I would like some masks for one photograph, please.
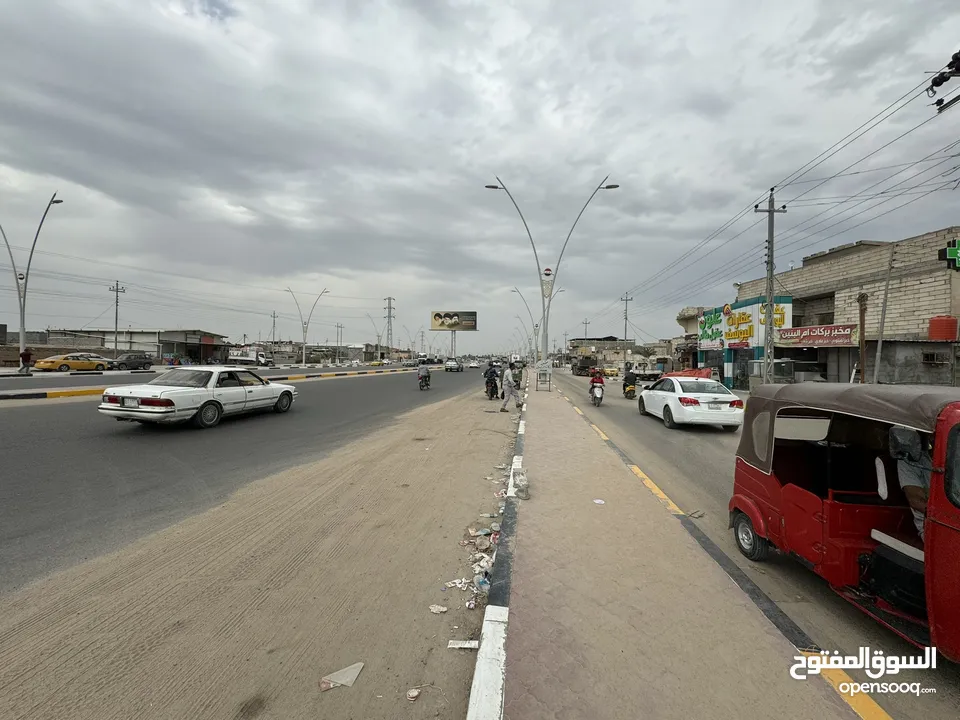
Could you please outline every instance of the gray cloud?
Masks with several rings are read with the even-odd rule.
[[[650,7],[593,7],[569,0],[493,4],[470,0],[294,1],[268,4],[239,0],[175,0],[117,5],[91,0],[36,0],[5,16],[4,83],[0,90],[0,220],[17,247],[27,245],[48,194],[58,187],[67,202],[56,208],[41,239],[28,314],[31,326],[82,325],[110,305],[102,283],[118,278],[129,286],[120,317],[132,326],[199,325],[237,337],[262,331],[276,308],[286,337],[299,323],[285,287],[333,290],[318,307],[317,334],[344,321],[349,341],[369,339],[386,295],[397,297],[398,323],[415,331],[440,306],[480,310],[482,331],[458,343],[463,350],[500,347],[518,321],[514,284],[538,307],[535,270],[524,228],[505,194],[483,189],[499,174],[519,201],[547,265],[553,265],[570,225],[593,188],[608,172],[621,189],[599,194],[580,222],[562,263],[552,336],[591,315],[591,333],[619,332],[619,311],[598,312],[634,286],[636,323],[656,336],[673,336],[678,307],[729,300],[732,281],[758,275],[764,231],[750,212],[689,259],[665,269],[764,192],[939,67],[955,49],[960,14],[944,0],[929,3],[855,2],[768,8],[745,16],[739,3],[689,0]],[[957,222],[936,193],[877,223],[829,238],[867,216],[806,236],[802,226],[785,241],[783,263],[843,241],[896,238]],[[931,115],[920,100],[804,178],[829,176]],[[933,121],[857,168],[915,161],[950,141],[950,124]],[[809,193],[808,198],[853,194],[885,175],[881,172],[839,179]],[[15,293],[0,268],[0,321],[15,325]],[[830,207],[798,202],[780,222],[785,230]],[[777,191],[787,201],[814,185],[800,183]],[[935,178],[948,164],[910,182]]]

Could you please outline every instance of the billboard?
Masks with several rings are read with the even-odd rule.
[[[430,329],[434,331],[477,331],[477,311],[436,311],[431,313],[430,320]]]
[[[765,337],[765,301],[761,298],[755,298],[702,312],[698,321],[698,350],[746,349],[763,346]],[[790,329],[792,325],[792,297],[776,297],[774,305],[774,326],[776,330]]]

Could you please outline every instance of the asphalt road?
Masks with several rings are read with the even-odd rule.
[[[145,383],[156,377],[156,373],[132,373],[128,371],[106,371],[102,374],[76,375],[56,373],[34,373],[29,377],[25,377],[7,374],[0,374],[0,393],[27,390],[40,390],[64,388],[110,386]],[[368,365],[336,368],[284,369],[249,368],[266,378],[309,373],[334,372],[381,369],[403,369],[398,365],[375,368]]]
[[[776,604],[823,649],[838,650],[844,655],[856,655],[862,645],[911,658],[918,651],[833,593],[823,580],[790,558],[773,553],[765,563],[753,564],[740,555],[728,526],[728,504],[732,491],[735,455],[741,432],[729,433],[713,426],[688,426],[669,431],[658,418],[639,416],[637,400],[627,401],[622,394],[622,378],[608,378],[605,399],[599,408],[593,407],[587,396],[587,379],[561,373],[553,375],[558,388],[673,500],[686,514],[704,513],[695,522]],[[914,671],[913,681],[937,688],[937,693],[916,697],[890,694],[873,697],[893,718],[956,718],[960,713],[960,666],[941,667],[931,672]],[[868,683],[865,675],[854,679]]]
[[[20,586],[32,579],[120,547],[130,541],[218,504],[242,485],[272,473],[322,458],[331,450],[394,421],[396,417],[414,408],[468,391],[484,392],[481,372],[448,373],[434,371],[432,389],[420,392],[415,374],[403,374],[355,377],[297,382],[299,397],[291,411],[282,415],[270,413],[224,420],[220,426],[204,431],[182,426],[157,427],[115,422],[96,413],[98,398],[0,403],[0,433],[5,448],[0,483],[0,594]]]

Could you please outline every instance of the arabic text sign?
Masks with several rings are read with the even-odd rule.
[[[861,647],[857,656],[841,656],[837,650],[832,654],[827,651],[822,651],[818,654],[799,655],[794,657],[795,663],[790,669],[790,675],[795,679],[804,680],[811,675],[820,674],[823,670],[862,669],[872,679],[877,679],[886,675],[897,675],[903,670],[936,669],[937,656],[936,647],[926,647],[922,657],[909,658],[905,656],[887,656],[880,650],[871,651],[869,647]]]
[[[824,325],[804,327],[778,329],[775,344],[782,347],[856,347],[859,341],[859,331],[856,325],[852,324],[845,325]]]
[[[714,310],[706,311],[699,317],[698,324],[698,350],[710,350],[721,349],[723,346],[723,328],[722,330],[723,317],[719,308]]]

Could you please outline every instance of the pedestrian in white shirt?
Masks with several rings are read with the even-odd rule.
[[[522,404],[518,392],[514,375],[516,368],[515,364],[511,362],[508,367],[503,371],[501,379],[501,386],[504,396],[504,401],[500,411],[503,412],[509,412],[507,405],[512,397],[514,400],[518,409]]]

